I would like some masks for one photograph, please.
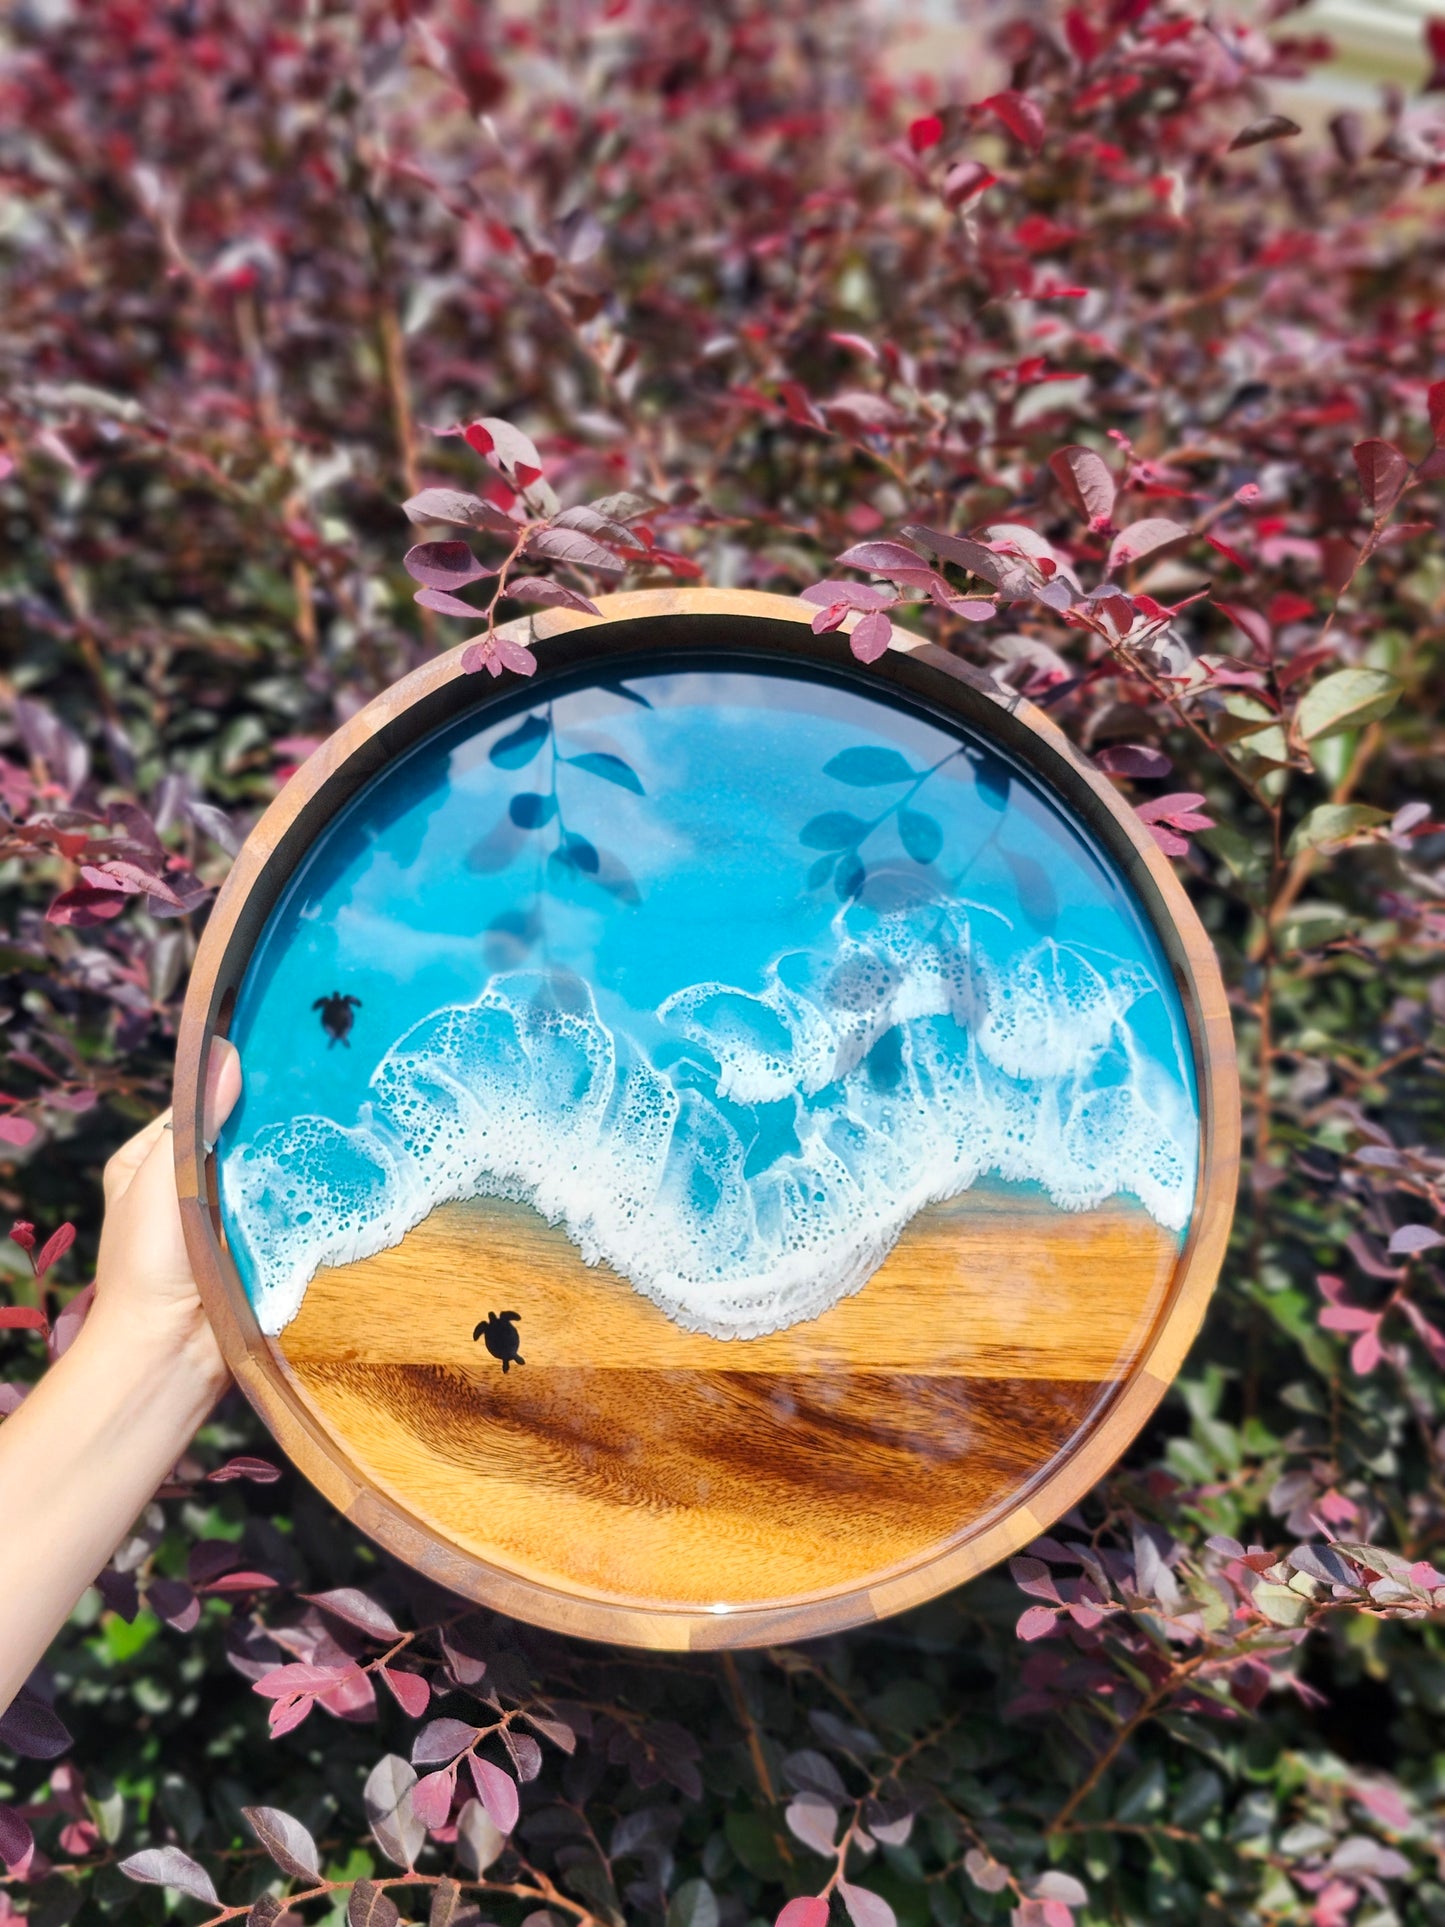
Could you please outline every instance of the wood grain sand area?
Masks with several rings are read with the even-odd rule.
[[[1125,1375],[1167,1291],[1177,1260],[1177,1242],[1135,1207],[1063,1214],[1033,1193],[999,1185],[922,1212],[863,1290],[813,1321],[755,1341],[721,1341],[681,1330],[607,1267],[586,1268],[569,1239],[524,1206],[487,1201],[441,1207],[390,1252],[318,1275],[277,1347],[308,1403],[380,1489],[464,1548],[542,1583],[623,1602],[690,1606],[773,1602],[859,1583],[927,1552],[1001,1507],[1067,1444],[1111,1382]],[[488,1310],[516,1309],[524,1364],[505,1373],[470,1333]]]

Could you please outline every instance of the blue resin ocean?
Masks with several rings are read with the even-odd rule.
[[[1037,1187],[1062,1211],[1127,1199],[1182,1236],[1193,1206],[1198,1158],[1197,1098],[1186,1021],[1158,937],[1114,864],[1041,784],[969,732],[851,682],[796,671],[689,668],[578,683],[444,726],[383,769],[314,842],[271,914],[241,987],[232,1026],[246,1085],[218,1146],[226,1238],[264,1330],[275,1335],[296,1315],[312,1276],[392,1247],[440,1204],[486,1196],[524,1201],[566,1232],[587,1264],[604,1261],[682,1327],[742,1340],[813,1318],[864,1285],[915,1213],[989,1178]]]

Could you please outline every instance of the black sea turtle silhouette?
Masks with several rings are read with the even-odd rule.
[[[514,1311],[504,1311],[499,1314],[489,1313],[485,1321],[476,1326],[473,1336],[474,1342],[482,1338],[489,1353],[501,1362],[505,1375],[511,1363],[524,1364],[519,1348],[519,1335],[514,1325],[521,1315]]]
[[[361,1006],[361,1000],[355,996],[335,992],[315,1000],[312,1008],[321,1012],[321,1022],[329,1037],[328,1049],[339,1042],[349,1049],[349,1035],[354,1023],[353,1010]]]

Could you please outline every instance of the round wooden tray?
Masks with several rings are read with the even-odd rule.
[[[844,634],[814,636],[807,604],[763,594],[693,588],[605,597],[600,618],[549,610],[506,631],[540,647],[536,685],[619,658],[715,661],[730,654],[840,674],[977,730],[1041,780],[1125,877],[1168,958],[1191,1037],[1200,1129],[1199,1182],[1182,1248],[1125,1262],[1112,1220],[1059,1212],[1046,1239],[1003,1204],[935,1215],[862,1291],[809,1324],[737,1347],[679,1330],[607,1273],[610,1311],[596,1313],[566,1267],[565,1237],[496,1209],[473,1250],[432,1246],[428,1290],[467,1289],[455,1313],[531,1288],[528,1350],[540,1332],[554,1341],[506,1381],[511,1405],[470,1434],[476,1396],[465,1357],[406,1377],[404,1307],[418,1280],[386,1252],[374,1261],[372,1315],[327,1316],[324,1294],[281,1343],[261,1331],[223,1234],[215,1161],[202,1142],[200,1099],[212,1040],[227,1035],[246,968],[272,909],[312,843],[376,772],[443,723],[516,699],[524,679],[464,675],[460,649],[430,662],[368,704],[305,762],[249,836],[209,918],[184,1007],[175,1074],[174,1147],[186,1239],[207,1309],[235,1378],[293,1461],[360,1529],[443,1585],[490,1606],[564,1632],[657,1648],[748,1646],[819,1635],[903,1609],[948,1589],[1025,1545],[1086,1493],[1135,1436],[1177,1371],[1196,1332],[1225,1251],[1239,1167],[1238,1095],[1231,1026],[1214,953],[1171,867],[1134,814],[1039,710],[907,631],[867,673],[857,669]],[[440,1442],[422,1477],[409,1457],[419,1438]],[[414,1403],[403,1428],[380,1421],[388,1400]]]

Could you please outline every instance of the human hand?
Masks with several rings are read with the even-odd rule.
[[[188,1373],[213,1401],[225,1386],[227,1370],[203,1308],[185,1245],[175,1180],[169,1109],[126,1143],[109,1159],[103,1174],[105,1209],[96,1274],[95,1300],[85,1327],[92,1347],[98,1342],[125,1346],[129,1354],[152,1355],[157,1368]],[[218,1040],[211,1049],[203,1108],[205,1141],[212,1142],[241,1094],[240,1059],[232,1044]]]

